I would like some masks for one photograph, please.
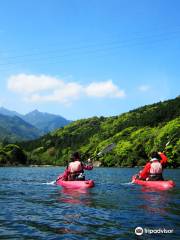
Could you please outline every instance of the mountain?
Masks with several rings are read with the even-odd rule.
[[[39,130],[30,124],[26,122],[22,119],[17,116],[7,116],[0,114],[0,141],[5,140],[5,139],[12,142],[18,141],[27,140],[38,138],[41,134],[40,130]]]
[[[51,114],[47,113],[40,112],[37,110],[35,110],[23,116],[23,119],[28,122],[35,126],[36,128],[40,129],[43,133],[47,133],[52,131],[56,129],[64,126],[70,123],[72,121],[67,120],[64,118],[58,115]]]
[[[66,119],[61,116],[47,113],[44,113],[37,110],[35,110],[31,112],[24,115],[17,113],[19,112],[9,110],[3,107],[0,107],[0,114],[7,116],[17,116],[35,127],[40,130],[42,134],[43,134],[47,133],[56,129],[64,126],[72,122]]]
[[[21,144],[29,155],[30,162],[40,164],[44,164],[65,165],[70,156],[73,151],[79,151],[82,155],[82,160],[84,160],[91,156],[100,161],[102,166],[119,166],[123,167],[140,165],[141,166],[145,164],[151,151],[165,151],[169,159],[169,166],[174,167],[180,166],[180,97],[170,100],[149,105],[128,112],[118,116],[108,117],[96,117],[75,121],[64,127],[46,135],[36,140],[27,142]],[[113,143],[117,144],[112,151],[97,159],[97,153],[109,144]]]
[[[15,116],[17,116],[21,118],[23,118],[23,115],[19,114],[18,112],[9,110],[3,107],[0,107],[0,114],[7,116],[12,116],[10,117]]]

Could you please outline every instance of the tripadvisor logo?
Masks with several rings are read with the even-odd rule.
[[[146,234],[170,234],[174,232],[174,229],[158,228],[153,228],[155,229],[145,228],[144,229],[141,227],[136,227],[135,230],[135,234],[141,236],[139,235]]]
[[[138,235],[142,235],[143,233],[143,228],[141,227],[136,227],[135,230],[135,234]]]

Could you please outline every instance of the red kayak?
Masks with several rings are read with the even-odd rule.
[[[173,180],[159,181],[147,181],[136,179],[134,175],[132,178],[132,183],[133,183],[147,187],[156,189],[161,190],[167,190],[172,188],[175,187],[175,182],[171,181]]]
[[[95,185],[93,180],[76,181],[64,181],[60,179],[55,183],[58,185],[63,186],[61,187],[74,188],[91,188],[95,186],[93,185]]]

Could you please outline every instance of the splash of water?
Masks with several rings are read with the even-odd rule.
[[[41,184],[48,185],[54,185],[56,181],[53,181],[49,182],[43,183]]]

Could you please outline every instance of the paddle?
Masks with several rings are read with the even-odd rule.
[[[107,146],[101,151],[96,155],[99,156],[100,156],[108,152],[109,152],[116,146],[115,143],[112,143]]]
[[[173,139],[177,134],[176,132],[174,135],[173,134],[169,141],[165,144],[165,149]]]
[[[98,153],[97,152],[96,156],[88,158],[91,160],[92,160],[97,157],[101,157],[102,155],[111,151],[116,145],[115,143],[112,143],[108,145],[102,150]]]
[[[62,178],[63,175],[61,175],[53,182],[55,183]]]
[[[108,145],[98,153],[97,154],[98,157],[102,156],[102,155],[111,151],[116,145],[115,143],[112,143]],[[61,175],[56,179],[55,183],[62,178],[62,175]],[[94,159],[92,158],[94,157],[90,158],[90,159]]]

